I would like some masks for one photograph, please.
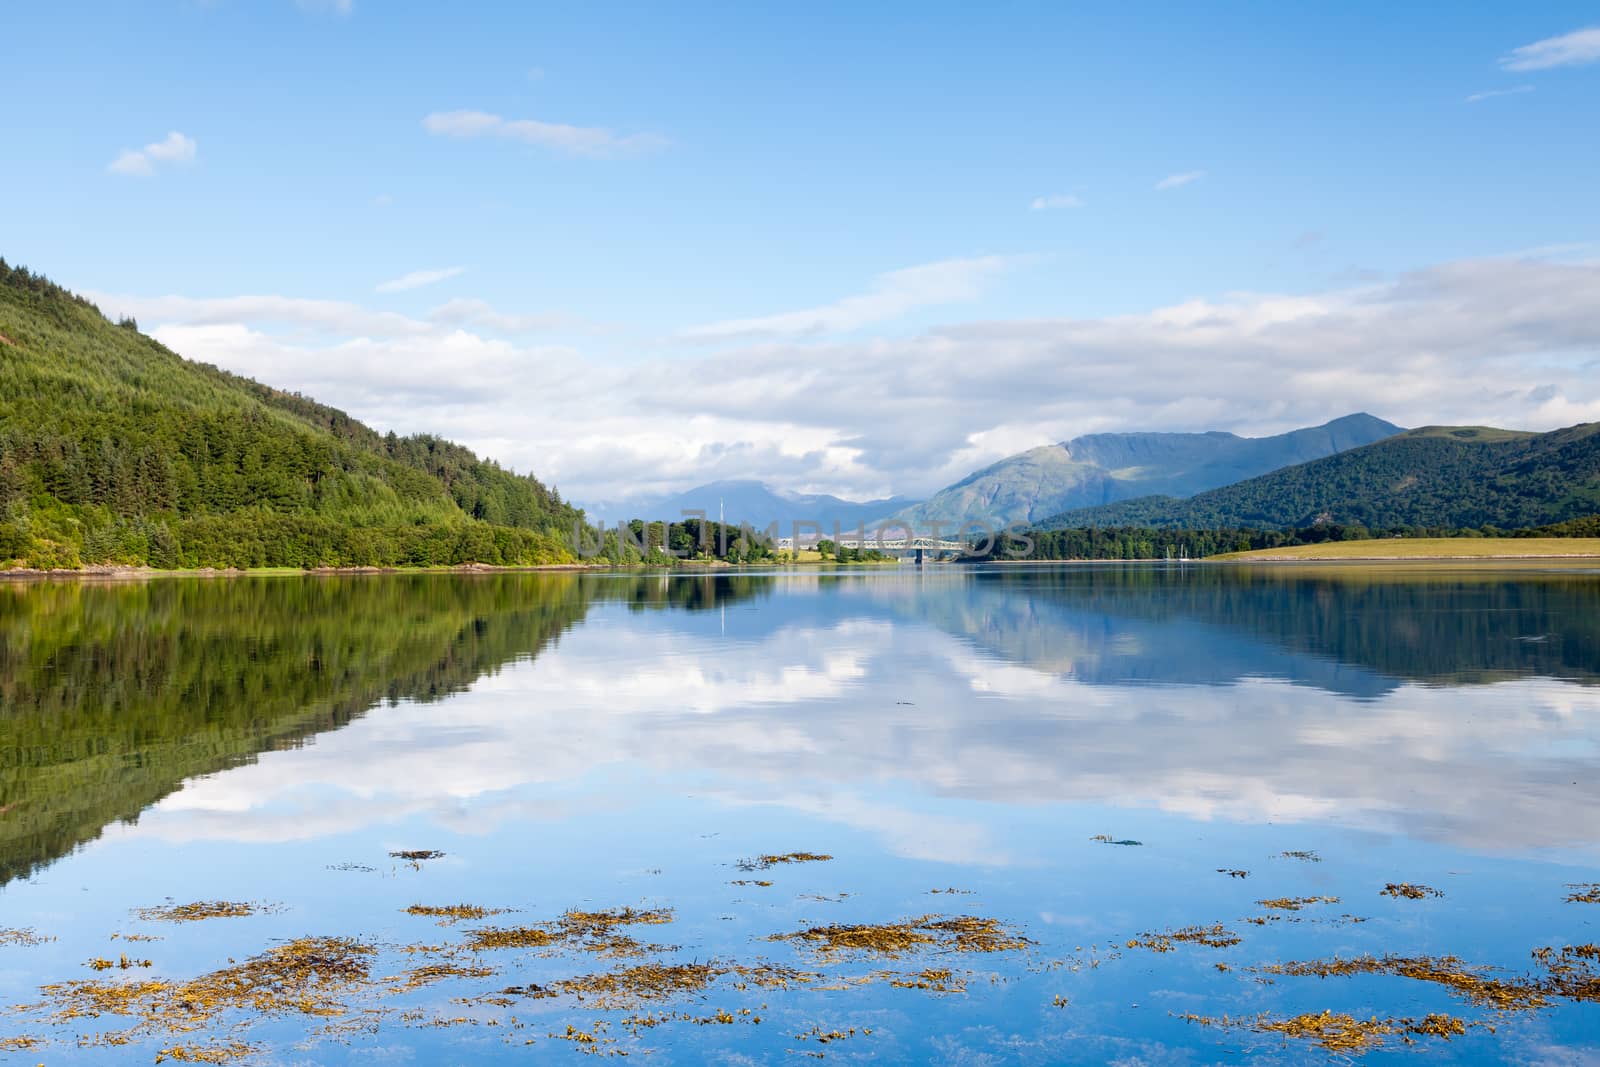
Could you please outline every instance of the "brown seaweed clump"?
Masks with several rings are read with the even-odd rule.
[[[1600,904],[1600,883],[1574,883],[1567,886],[1572,892],[1566,898],[1567,903],[1583,903]]]
[[[38,934],[33,928],[0,928],[0,946],[10,945],[23,946],[36,946],[55,940],[52,936]]]
[[[606,1008],[667,999],[675,996],[701,993],[726,970],[710,963],[667,964],[652,962],[618,970],[566,979],[554,985],[554,992],[576,995],[579,999],[591,998]]]
[[[442,926],[465,920],[478,920],[494,915],[502,914],[510,909],[496,908],[486,908],[481,906],[465,904],[431,906],[427,905],[412,905],[404,909],[408,915],[431,917],[439,919],[437,924]]]
[[[1414,1036],[1434,1036],[1446,1039],[1465,1034],[1468,1024],[1452,1016],[1433,1012],[1419,1020],[1412,1017],[1359,1019],[1348,1014],[1325,1010],[1281,1019],[1264,1014],[1253,1017],[1232,1018],[1227,1016],[1216,1018],[1189,1013],[1182,1016],[1186,1021],[1216,1027],[1250,1029],[1259,1032],[1280,1034],[1287,1038],[1313,1041],[1329,1051],[1360,1054],[1383,1045],[1386,1038],[1398,1035],[1407,1044],[1413,1043]]]
[[[176,1045],[159,1050],[154,1061],[158,1064],[170,1060],[176,1062],[213,1064],[225,1064],[252,1054],[258,1050],[254,1046],[238,1042],[206,1045],[190,1044]]]
[[[251,959],[183,982],[149,979],[123,982],[79,981],[43,986],[57,1022],[115,1014],[139,1019],[135,1031],[185,1033],[208,1027],[227,1010],[250,1010],[260,1014],[295,1012],[323,1017],[343,1011],[342,997],[366,987],[369,976],[368,958],[375,952],[371,946],[344,937],[310,937],[288,942]]]
[[[1431,957],[1364,956],[1347,959],[1283,963],[1261,967],[1262,972],[1275,975],[1328,977],[1372,974],[1398,976],[1443,986],[1478,1005],[1501,1011],[1526,1010],[1546,1006],[1550,990],[1544,983],[1485,977],[1482,968],[1472,968],[1455,956]]]
[[[409,969],[391,981],[395,983],[391,988],[392,992],[406,992],[450,978],[483,978],[492,977],[496,972],[490,967],[474,965],[464,965],[449,963],[436,963]]]
[[[121,954],[120,959],[115,961],[102,957],[96,957],[89,960],[85,965],[96,971],[101,971],[116,968],[124,970],[135,968],[148,968],[153,966],[153,961],[148,959],[131,959],[125,954]]]
[[[1280,853],[1281,858],[1295,859],[1305,862],[1321,862],[1321,857],[1315,850],[1287,850]]]
[[[1298,911],[1309,905],[1322,903],[1335,904],[1340,902],[1340,898],[1333,896],[1311,896],[1309,897],[1292,897],[1274,898],[1256,901],[1259,906],[1277,910]]]
[[[768,940],[792,942],[805,945],[824,955],[846,952],[856,952],[895,957],[918,951],[992,952],[1021,950],[1032,942],[1009,930],[995,919],[970,916],[946,918],[927,915],[898,923],[868,924],[834,924],[773,936]]]
[[[647,909],[623,908],[597,911],[568,910],[557,920],[525,926],[504,928],[486,927],[470,931],[467,947],[474,950],[532,948],[546,948],[561,944],[604,956],[622,957],[642,955],[650,947],[617,930],[618,926],[663,925],[673,922],[674,914],[670,908]]]
[[[180,905],[170,905],[135,909],[134,914],[143,921],[189,922],[218,918],[243,917],[277,910],[274,906],[243,902],[221,901],[201,901]]]
[[[968,983],[966,974],[956,975],[950,968],[927,968],[915,974],[895,975],[887,975],[890,985],[894,987],[916,989],[943,994],[947,993],[964,992]]]
[[[1415,900],[1432,897],[1441,899],[1444,895],[1441,891],[1425,885],[1406,883],[1388,883],[1380,894],[1398,899],[1402,898]]]
[[[821,854],[802,851],[783,854],[767,854],[758,856],[752,859],[742,859],[735,865],[739,870],[747,872],[763,871],[779,865],[832,861],[833,857],[828,854]]]
[[[8,1052],[31,1051],[38,1048],[42,1043],[39,1039],[23,1035],[0,1038],[0,1052]]]
[[[1193,943],[1215,948],[1224,948],[1239,944],[1242,940],[1236,933],[1227,929],[1220,922],[1209,926],[1191,926],[1162,933],[1147,932],[1138,938],[1127,941],[1126,948],[1143,947],[1159,953],[1172,952],[1176,943]]]

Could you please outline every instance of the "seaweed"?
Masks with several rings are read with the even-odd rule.
[[[1339,898],[1334,896],[1311,896],[1309,897],[1290,897],[1274,898],[1255,901],[1260,906],[1277,910],[1298,911],[1309,905],[1321,903],[1335,904],[1340,902]]]
[[[1440,890],[1424,885],[1408,883],[1388,883],[1380,894],[1398,899],[1402,898],[1414,900],[1429,898],[1442,898],[1444,894]]]
[[[146,921],[191,922],[219,918],[234,918],[279,911],[281,907],[277,905],[265,905],[247,902],[217,901],[199,901],[181,905],[168,905],[135,909],[133,913],[140,919]]]
[[[1135,939],[1126,941],[1126,948],[1142,947],[1158,953],[1172,952],[1176,943],[1191,943],[1216,948],[1224,948],[1239,944],[1242,940],[1237,934],[1227,929],[1220,922],[1208,926],[1191,926],[1159,933],[1148,932]]]
[[[742,859],[735,864],[738,869],[745,872],[765,871],[775,866],[804,863],[826,862],[833,859],[832,855],[799,851],[782,854],[767,854],[747,859]]]
[[[862,953],[896,957],[927,949],[944,951],[988,953],[1023,949],[1033,942],[1005,928],[998,920],[972,916],[944,918],[932,914],[895,923],[833,924],[772,936],[768,939],[802,944],[825,956],[845,952]]]

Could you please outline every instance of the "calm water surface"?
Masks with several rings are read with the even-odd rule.
[[[0,585],[0,1007],[0,1061],[56,1064],[227,1054],[247,1063],[472,1063],[647,1052],[658,1062],[1107,1063],[1323,1062],[1600,1063],[1600,903],[1573,902],[1600,873],[1600,572],[1576,566],[1238,569],[1159,565],[688,576],[581,574],[320,577]],[[1378,1023],[1346,1049],[1272,1027],[1322,1011]],[[782,938],[782,934],[900,923],[897,953]],[[252,914],[173,923],[139,909],[217,900],[253,905]],[[575,930],[561,915],[623,908],[672,921]],[[405,911],[458,903],[512,911],[453,923]],[[520,928],[533,944],[471,948],[488,928]],[[741,862],[800,850],[832,858],[766,866]],[[288,945],[312,961],[294,974],[272,968]],[[996,920],[965,941],[950,918]],[[1429,887],[1419,900],[1382,894],[1390,883]],[[199,990],[234,989],[233,999],[198,1007]],[[1316,963],[1333,975],[1283,973],[1289,962]],[[1210,944],[1160,936],[1200,926]],[[389,854],[420,849],[443,855],[410,863]]]

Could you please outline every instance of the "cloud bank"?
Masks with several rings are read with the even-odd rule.
[[[585,337],[564,334],[561,316],[498,311],[482,301],[454,300],[418,318],[342,302],[263,296],[199,299],[90,294],[109,315],[132,314],[180,353],[319,398],[388,430],[438,432],[551,481],[580,502],[686,487],[712,478],[751,477],[854,498],[929,492],[1011,452],[1093,431],[1222,429],[1267,434],[1364,409],[1402,424],[1485,423],[1540,429],[1600,419],[1600,262],[1514,257],[1447,262],[1371,284],[1306,294],[1236,293],[1123,315],[953,322],[892,337],[856,334],[861,326],[969,297],[1015,262],[1004,256],[931,263],[883,275],[864,293],[815,308],[694,327],[686,341],[658,340],[624,363],[590,354]],[[540,344],[520,335],[541,330]]]

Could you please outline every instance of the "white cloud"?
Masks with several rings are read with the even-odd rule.
[[[1201,170],[1177,173],[1168,176],[1156,183],[1155,190],[1162,191],[1178,188],[1200,180],[1205,176],[1206,172]]]
[[[1510,88],[1484,91],[1471,94],[1465,98],[1465,102],[1474,103],[1495,98],[1529,93],[1534,91],[1534,85],[1520,85]]]
[[[1500,67],[1508,71],[1535,71],[1567,66],[1575,66],[1600,61],[1600,26],[1580,29],[1566,34],[1544,39],[1519,47],[1499,60]]]
[[[989,256],[946,260],[896,270],[877,277],[871,291],[814,308],[753,318],[729,320],[692,327],[683,332],[687,338],[710,339],[755,335],[812,334],[830,332],[845,332],[897,318],[922,307],[976,299],[989,279],[1018,262],[1020,257]]]
[[[1235,293],[1114,316],[966,322],[895,337],[849,336],[851,325],[882,320],[933,299],[965,298],[1011,261],[955,260],[887,275],[867,294],[817,309],[721,326],[715,336],[745,340],[711,352],[666,347],[617,363],[565,344],[560,317],[499,311],[479,301],[455,300],[417,318],[339,302],[262,295],[209,300],[88,296],[110,315],[133,314],[179,352],[324,400],[384,429],[437,432],[555,483],[580,502],[679,489],[719,477],[747,477],[854,498],[931,492],[1004,455],[1087,432],[1156,429],[1272,433],[1364,409],[1401,424],[1486,423],[1541,429],[1600,419],[1600,261],[1525,256],[1444,263],[1384,281],[1306,294]],[[527,345],[516,338],[533,330],[550,331],[553,344]],[[194,326],[230,326],[230,331],[183,330]],[[823,327],[840,333],[797,337]]]
[[[553,314],[508,314],[499,312],[484,300],[457,297],[429,312],[428,319],[437,324],[452,326],[479,326],[499,334],[518,334],[548,330],[570,322],[569,317]]]
[[[526,119],[507,119],[495,114],[469,110],[431,113],[422,120],[425,130],[432,135],[460,138],[493,137],[518,141],[570,155],[597,158],[607,158],[640,154],[664,148],[668,142],[664,137],[649,133],[621,135],[600,127],[584,127]]]
[[[134,822],[107,828],[107,836],[146,840],[303,840],[414,820],[485,831],[501,816],[564,817],[590,800],[583,777],[596,767],[625,766],[640,788],[619,801],[649,804],[656,778],[694,779],[697,794],[734,807],[771,806],[861,828],[898,855],[965,863],[1004,864],[1023,841],[1005,819],[1007,805],[1091,804],[1257,824],[1319,823],[1498,851],[1550,847],[1594,849],[1592,778],[1572,770],[1600,741],[1600,696],[1584,685],[1521,680],[1451,687],[1368,678],[1379,687],[1362,700],[1317,684],[1333,678],[1360,685],[1365,671],[1223,633],[1199,638],[1209,672],[1204,686],[1160,650],[1195,640],[1197,616],[1149,620],[1098,610],[1011,611],[997,598],[957,612],[932,589],[913,602],[895,582],[875,582],[839,590],[842,621],[828,628],[794,622],[771,632],[707,636],[675,617],[647,620],[595,604],[590,619],[543,652],[478,679],[469,692],[436,704],[401,701],[317,737],[316,743],[266,753],[244,766],[191,780]],[[916,730],[895,715],[861,715],[860,706],[914,702]],[[1182,685],[1181,700],[1150,700],[1150,681]],[[619,642],[638,669],[618,675]],[[928,800],[963,800],[958,813]]]
[[[172,131],[163,140],[149,144],[138,150],[123,150],[109,166],[110,172],[130,176],[152,176],[158,163],[192,163],[197,151],[196,142],[180,132]]]
[[[464,267],[456,266],[439,269],[428,269],[413,271],[396,278],[381,283],[374,288],[376,293],[389,293],[406,291],[430,285],[459,276],[466,271]]]
[[[1083,207],[1083,201],[1075,195],[1067,194],[1054,194],[1035,198],[1030,204],[1030,210],[1037,211]]]

